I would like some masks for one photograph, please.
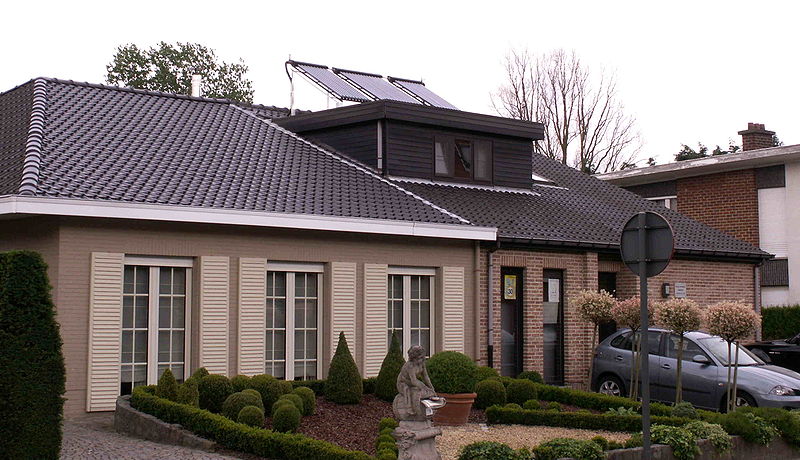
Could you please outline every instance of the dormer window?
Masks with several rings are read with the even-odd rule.
[[[492,141],[442,135],[436,135],[434,146],[434,158],[435,176],[440,177],[445,177],[468,181],[491,182],[492,178]]]

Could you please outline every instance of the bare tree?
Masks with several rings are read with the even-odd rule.
[[[574,51],[568,53],[561,49],[537,57],[529,52],[512,50],[505,58],[505,81],[492,96],[492,102],[497,112],[508,117],[531,121],[538,121],[544,125],[544,139],[535,143],[535,151],[589,173],[606,172],[618,169],[627,164],[633,164],[640,147],[640,140],[633,117],[625,113],[624,107],[618,98],[615,77],[604,72],[595,75],[580,60]]]

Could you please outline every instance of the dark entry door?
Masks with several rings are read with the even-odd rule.
[[[617,274],[614,272],[598,272],[598,288],[607,292],[612,295],[612,297],[616,298],[617,280]],[[599,330],[599,338],[598,343],[603,341],[606,338],[617,331],[617,325],[613,320],[600,325]]]
[[[564,381],[563,362],[564,341],[563,332],[564,301],[563,270],[544,270],[543,306],[543,326],[544,344],[543,355],[544,372],[543,377],[546,383],[556,385],[563,385]]]
[[[501,273],[501,375],[515,377],[522,371],[523,345],[523,294],[522,290],[523,282],[523,269],[503,267]]]

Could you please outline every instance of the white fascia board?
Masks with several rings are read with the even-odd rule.
[[[343,217],[219,209],[164,205],[55,198],[13,196],[0,197],[0,216],[17,214],[22,215],[49,215],[124,219],[197,223],[333,231],[456,239],[488,241],[496,241],[497,228],[450,224],[444,224]]]

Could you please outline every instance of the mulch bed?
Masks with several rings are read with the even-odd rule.
[[[378,425],[381,419],[387,417],[393,417],[392,404],[379,399],[373,395],[369,394],[363,396],[361,404],[351,405],[338,405],[328,401],[321,397],[317,398],[316,414],[303,417],[298,432],[313,438],[323,440],[340,446],[347,449],[362,451],[372,455],[376,455],[375,444],[378,434]],[[469,423],[483,423],[487,420],[482,410],[473,409],[470,415]],[[266,428],[271,428],[271,419],[267,418]]]

